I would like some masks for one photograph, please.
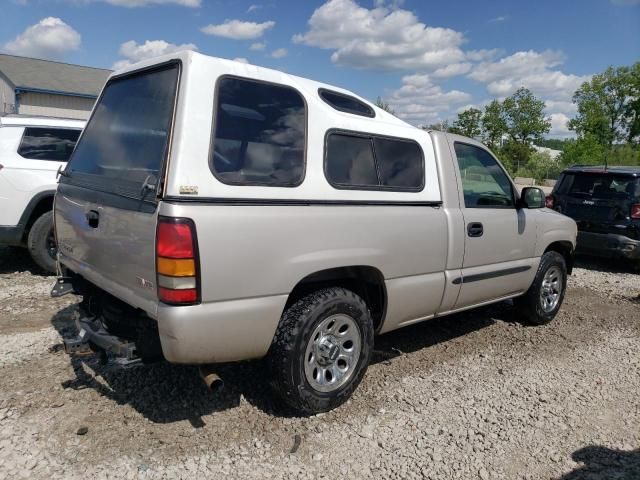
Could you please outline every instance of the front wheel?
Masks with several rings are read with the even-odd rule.
[[[367,305],[357,294],[343,288],[327,288],[313,293],[300,300],[285,311],[275,335],[267,358],[275,392],[290,406],[302,414],[307,415],[328,411],[344,403],[351,395],[363,378],[371,358],[373,343],[373,325]]]
[[[49,273],[56,273],[56,265],[57,247],[55,239],[53,223],[53,212],[50,211],[43,214],[35,221],[30,230],[28,236],[28,247],[31,257],[39,267]]]
[[[515,301],[517,312],[521,314],[529,324],[539,325],[548,323],[555,317],[561,306],[564,298],[567,281],[567,271],[564,257],[555,251],[548,251],[542,257],[534,281],[526,293]]]

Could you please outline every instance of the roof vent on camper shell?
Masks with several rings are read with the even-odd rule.
[[[355,97],[338,92],[322,88],[319,88],[318,93],[321,99],[335,109],[342,112],[373,118],[375,114],[374,110],[368,105]]]

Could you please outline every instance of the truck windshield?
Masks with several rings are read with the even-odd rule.
[[[143,195],[143,184],[156,185],[160,176],[168,144],[177,86],[179,68],[176,63],[168,66],[115,79],[107,84],[79,142],[71,157],[67,170],[68,182],[130,197],[139,198]]]
[[[558,193],[581,198],[600,198],[604,199],[611,198],[632,197],[637,194],[638,179],[632,176],[611,174],[606,173],[598,174],[567,174],[561,183]]]

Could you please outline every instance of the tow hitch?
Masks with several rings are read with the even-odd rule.
[[[94,317],[77,319],[76,323],[79,333],[77,337],[70,339],[64,339],[64,344],[65,352],[71,355],[76,355],[81,356],[99,352],[104,360],[124,368],[133,367],[142,364],[142,358],[137,355],[135,343],[112,335],[106,331],[100,320]]]
[[[55,298],[63,296],[70,293],[74,293],[74,288],[72,282],[72,277],[59,277],[57,280],[50,293],[51,297]]]

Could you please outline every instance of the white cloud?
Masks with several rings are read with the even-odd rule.
[[[130,8],[141,7],[152,5],[175,4],[175,5],[189,7],[193,8],[200,7],[201,3],[201,0],[101,0],[112,5],[126,7]]]
[[[272,58],[277,58],[277,59],[285,57],[288,53],[287,49],[283,48],[280,48],[275,50],[271,53]]]
[[[352,0],[329,0],[314,11],[308,22],[309,28],[307,32],[293,36],[293,42],[335,51],[330,56],[334,63],[363,69],[382,70],[423,69],[433,70],[466,60],[465,54],[460,47],[464,41],[462,33],[446,28],[431,27],[421,23],[413,12],[395,7],[387,7],[378,2],[376,8],[368,9],[360,6]]]
[[[554,113],[550,115],[551,129],[549,133],[550,136],[562,137],[575,136],[575,133],[569,130],[567,126],[568,120],[569,122],[569,117],[563,113]]]
[[[247,10],[247,13],[251,13],[263,7],[262,6],[262,5],[257,4],[253,4],[249,6]]]
[[[201,31],[205,34],[240,40],[255,39],[263,36],[266,30],[270,29],[275,26],[275,21],[269,21],[261,23],[240,21],[241,20],[227,20],[222,24],[217,25],[211,24],[202,28]]]
[[[266,42],[258,42],[251,44],[251,46],[249,48],[250,50],[255,51],[261,51],[265,49],[266,47]]]
[[[439,79],[443,79],[468,73],[472,69],[472,64],[468,62],[463,62],[451,64],[437,69],[430,75],[434,78]]]
[[[389,96],[388,101],[398,117],[410,123],[417,125],[423,125],[450,116],[457,106],[468,104],[472,98],[469,93],[457,90],[444,91],[440,86],[433,83],[429,75],[425,74],[415,74],[402,77],[402,86]]]
[[[12,54],[42,58],[51,59],[58,59],[63,58],[68,52],[79,49],[81,42],[81,35],[74,29],[59,18],[55,17],[48,17],[41,20],[37,23],[28,27],[12,41],[7,42],[4,46],[5,51]]]
[[[537,95],[545,99],[570,100],[574,92],[583,82],[588,80],[591,76],[582,76],[567,74],[553,68],[560,66],[564,61],[564,56],[561,52],[549,50],[538,52],[532,50],[518,52],[494,62],[483,62],[477,65],[469,75],[469,77],[486,85],[489,93],[498,97],[506,97],[522,86],[530,89]]]
[[[249,63],[248,59],[244,57],[237,57],[232,60],[234,61],[247,64]]]
[[[167,42],[163,40],[146,40],[143,44],[139,44],[131,40],[120,45],[119,53],[124,59],[118,61],[113,64],[112,69],[117,70],[123,68],[140,61],[162,55],[184,50],[197,50],[197,46],[191,43],[178,45]]]
[[[572,102],[572,96],[582,83],[590,79],[589,75],[581,76],[562,72],[559,68],[566,58],[562,52],[550,50],[539,52],[530,50],[516,52],[497,61],[486,61],[476,65],[468,76],[472,79],[485,84],[489,94],[500,99],[511,94],[521,87],[525,87],[529,89],[539,98],[545,101],[545,113],[550,116],[552,125],[550,135],[555,136],[570,136],[571,132],[567,129],[566,124],[570,117],[576,114],[576,106]]]
[[[471,50],[466,52],[467,60],[475,62],[486,61],[491,60],[504,53],[502,49],[496,48],[492,49],[487,49]]]
[[[489,20],[488,22],[491,23],[499,23],[504,22],[510,18],[506,15],[502,15],[504,16],[498,16]]]

